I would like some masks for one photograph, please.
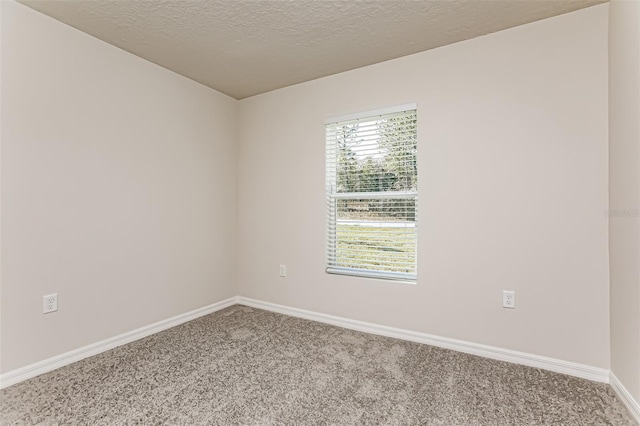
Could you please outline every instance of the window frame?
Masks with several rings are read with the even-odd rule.
[[[406,112],[415,114],[416,124],[415,131],[416,145],[418,133],[417,124],[418,112],[417,103],[405,104],[333,117],[325,119],[325,195],[327,211],[326,218],[326,230],[325,273],[387,280],[415,284],[417,280],[418,258],[418,189],[407,191],[347,192],[337,192],[338,163],[335,145],[338,141],[331,141],[328,135],[330,126],[338,129],[342,123],[353,121],[369,122],[379,120],[381,116]],[[416,248],[413,257],[413,273],[395,272],[378,269],[364,269],[341,266],[337,266],[338,238],[337,239],[338,215],[337,201],[341,199],[362,200],[379,199],[383,200],[398,199],[412,199],[414,204],[413,239]],[[330,161],[330,144],[334,144],[331,148],[333,152],[333,161]]]

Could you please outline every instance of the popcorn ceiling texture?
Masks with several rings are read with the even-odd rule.
[[[606,0],[545,0],[527,1],[413,0],[327,1],[317,0],[275,1],[240,1],[218,0],[201,1],[163,0],[113,1],[62,1],[18,0],[22,3],[118,47],[238,99],[325,76],[415,53],[598,4]]]
[[[0,423],[14,425],[49,424],[83,424],[100,425],[123,424],[312,425],[336,424],[411,425],[634,425],[633,421],[608,385],[528,367],[483,358],[430,346],[368,334],[236,305],[223,310],[4,389],[0,393]]]

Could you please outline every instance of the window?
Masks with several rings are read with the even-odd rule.
[[[327,230],[327,272],[334,273],[415,282],[417,266],[417,126],[416,105],[412,104],[367,113],[326,120],[326,172]]]

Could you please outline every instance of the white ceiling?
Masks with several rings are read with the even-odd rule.
[[[103,0],[18,0],[24,4],[118,47],[238,99],[325,76],[449,44],[597,4],[607,0],[291,0],[134,0],[123,1]]]

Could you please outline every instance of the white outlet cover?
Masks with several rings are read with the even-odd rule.
[[[285,277],[286,275],[286,266],[284,265],[280,265],[279,268],[280,269],[279,272],[280,277]]]
[[[53,293],[55,294],[51,294],[43,296],[43,312],[44,314],[54,312],[58,310],[58,297],[57,293]]]
[[[505,290],[503,292],[503,298],[502,307],[504,308],[515,309],[516,303],[515,295],[515,291],[511,291]]]

